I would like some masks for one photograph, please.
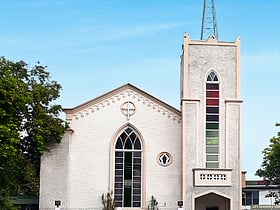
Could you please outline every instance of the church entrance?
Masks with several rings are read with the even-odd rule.
[[[230,210],[230,199],[227,198],[222,196],[215,193],[208,193],[195,199],[195,210]]]

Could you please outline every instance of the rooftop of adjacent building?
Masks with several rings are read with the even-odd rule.
[[[246,180],[246,173],[244,170],[242,173],[242,189],[261,189],[265,190],[274,189],[279,189],[279,185],[274,183],[267,180],[260,179],[258,180]]]

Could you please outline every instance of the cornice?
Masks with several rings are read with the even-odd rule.
[[[210,36],[207,40],[191,40],[187,34],[188,33],[184,33],[184,42],[186,46],[189,45],[204,45],[221,46],[232,46],[236,47],[240,45],[240,37],[237,37],[234,42],[230,42],[220,41],[215,38],[212,39]]]
[[[243,100],[239,99],[227,99],[226,98],[225,103],[241,103],[239,104],[243,103]]]
[[[77,120],[78,119],[83,118],[87,116],[95,113],[113,104],[122,99],[127,98],[132,98],[143,104],[175,121],[181,122],[181,112],[173,107],[165,103],[145,92],[135,87],[130,84],[128,84],[109,92],[83,104],[71,109],[63,109],[66,114],[66,120],[70,122],[73,118]]]

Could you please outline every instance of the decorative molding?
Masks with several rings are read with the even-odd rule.
[[[115,95],[110,96],[110,97],[103,100],[98,101],[96,104],[91,104],[83,109],[77,110],[77,112],[73,112],[75,108],[70,111],[69,112],[70,108],[66,110],[66,114],[68,115],[66,118],[67,121],[72,121],[70,120],[75,119],[77,120],[93,114],[108,106],[109,106],[119,100],[127,98],[127,99],[131,98],[135,99],[139,102],[142,102],[142,104],[160,113],[175,121],[181,122],[181,116],[178,116],[178,114],[173,112],[169,109],[163,104],[161,104],[157,103],[149,98],[142,95],[131,89],[127,89],[127,90],[120,92]]]
[[[194,185],[197,186],[231,186],[232,180],[232,169],[193,169],[194,175]]]
[[[132,115],[133,116],[136,112],[136,107],[134,103],[130,101],[127,101],[122,104],[120,109],[122,114],[126,116],[127,118],[128,121]]]
[[[73,135],[74,134],[74,130],[70,128],[68,128],[67,127],[66,132],[69,132],[70,135]]]
[[[190,98],[182,98],[181,101],[188,103],[196,103],[200,102],[200,99]]]
[[[225,103],[243,103],[243,100],[237,99],[227,99],[226,98]]]

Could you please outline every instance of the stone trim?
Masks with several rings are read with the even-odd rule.
[[[66,121],[71,121],[73,118],[78,119],[86,117],[88,115],[92,114],[101,110],[101,109],[111,105],[112,104],[125,98],[129,99],[130,98],[136,99],[139,102],[141,102],[148,107],[149,107],[161,113],[171,119],[175,121],[181,122],[181,118],[180,111],[176,110],[176,112],[170,109],[169,104],[168,106],[162,102],[158,102],[151,99],[151,97],[145,96],[141,94],[140,94],[132,89],[128,89],[126,90],[118,93],[105,98],[98,98],[98,99],[95,104],[94,102],[93,104],[91,100],[89,103],[83,104],[81,106],[71,109],[64,109],[64,110],[66,114]],[[87,104],[89,106],[84,106]]]

